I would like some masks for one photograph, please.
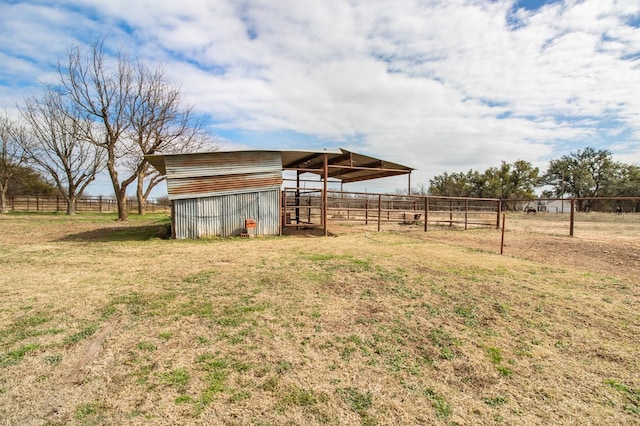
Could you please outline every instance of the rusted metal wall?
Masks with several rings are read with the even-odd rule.
[[[245,219],[255,219],[257,226],[255,230],[255,235],[278,235],[280,230],[279,209],[279,190],[270,190],[249,193],[229,194],[218,196],[174,200],[175,230],[175,237],[179,239],[190,238],[201,238],[211,236],[234,236],[245,232]]]
[[[280,152],[268,151],[238,151],[234,152],[217,152],[165,157],[168,195],[172,200],[228,194],[248,193],[279,188],[282,182],[282,162]]]

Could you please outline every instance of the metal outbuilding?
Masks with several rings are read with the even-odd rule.
[[[283,151],[266,150],[222,151],[183,154],[165,154],[149,155],[145,157],[159,172],[166,176],[168,196],[172,203],[172,233],[175,238],[197,238],[211,236],[228,236],[244,234],[247,230],[247,220],[256,221],[251,230],[259,235],[277,235],[282,233],[283,216],[281,202],[282,198],[283,170],[295,170],[299,188],[300,176],[307,173],[318,175],[322,184],[323,225],[326,235],[326,197],[328,180],[333,179],[346,183],[400,175],[409,175],[409,188],[412,168],[343,149],[318,151],[293,150]]]

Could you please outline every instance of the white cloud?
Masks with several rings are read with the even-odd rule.
[[[19,96],[19,79],[47,77],[46,61],[52,62],[75,42],[90,43],[106,35],[109,46],[122,49],[150,61],[161,61],[171,79],[182,87],[188,101],[213,118],[219,131],[246,130],[261,133],[291,131],[309,135],[312,140],[326,139],[327,147],[341,145],[416,167],[421,180],[441,172],[480,169],[524,158],[543,168],[549,159],[589,144],[597,147],[623,149],[626,161],[640,162],[640,97],[636,96],[640,87],[640,3],[623,0],[565,0],[534,10],[521,9],[514,0],[485,1],[481,0],[329,0],[305,3],[296,0],[136,1],[67,0],[54,7],[40,0],[0,6],[0,34],[8,46],[0,49],[0,95]]]

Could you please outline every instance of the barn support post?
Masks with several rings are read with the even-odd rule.
[[[574,229],[575,209],[575,198],[571,198],[570,209],[570,236],[574,237]]]
[[[295,216],[296,224],[300,224],[300,207],[299,209],[300,201],[300,172],[298,169],[296,172],[296,189],[295,206],[296,204],[295,212]]]
[[[285,229],[286,223],[287,208],[286,203],[287,203],[286,196],[286,187],[281,193],[281,216],[280,214],[281,220],[281,234],[284,227]]]
[[[324,231],[324,236],[328,236],[327,220],[328,216],[327,211],[328,205],[327,207],[328,201],[328,156],[325,152],[324,156],[323,173],[324,180],[323,185],[322,203],[323,201],[322,211]]]
[[[283,236],[284,222],[284,218],[283,199],[283,195],[284,191],[280,189],[279,194],[279,215],[280,219],[279,236]]]

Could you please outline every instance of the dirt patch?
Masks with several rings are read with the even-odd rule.
[[[569,236],[569,224],[567,218],[542,214],[537,216],[515,215],[508,217],[504,241],[503,253],[507,256],[539,262],[544,264],[575,269],[581,271],[609,275],[613,277],[635,278],[640,277],[640,216],[627,215],[622,222],[617,215],[603,215],[591,214],[575,225],[575,236]],[[428,232],[423,232],[423,225],[388,225],[383,229],[410,235],[416,238],[491,252],[500,253],[501,245],[501,230],[493,228],[470,228],[465,231],[462,227],[430,226]],[[330,229],[336,234],[348,235],[354,233],[361,233],[374,239],[376,228],[372,226],[348,225],[333,223]]]

